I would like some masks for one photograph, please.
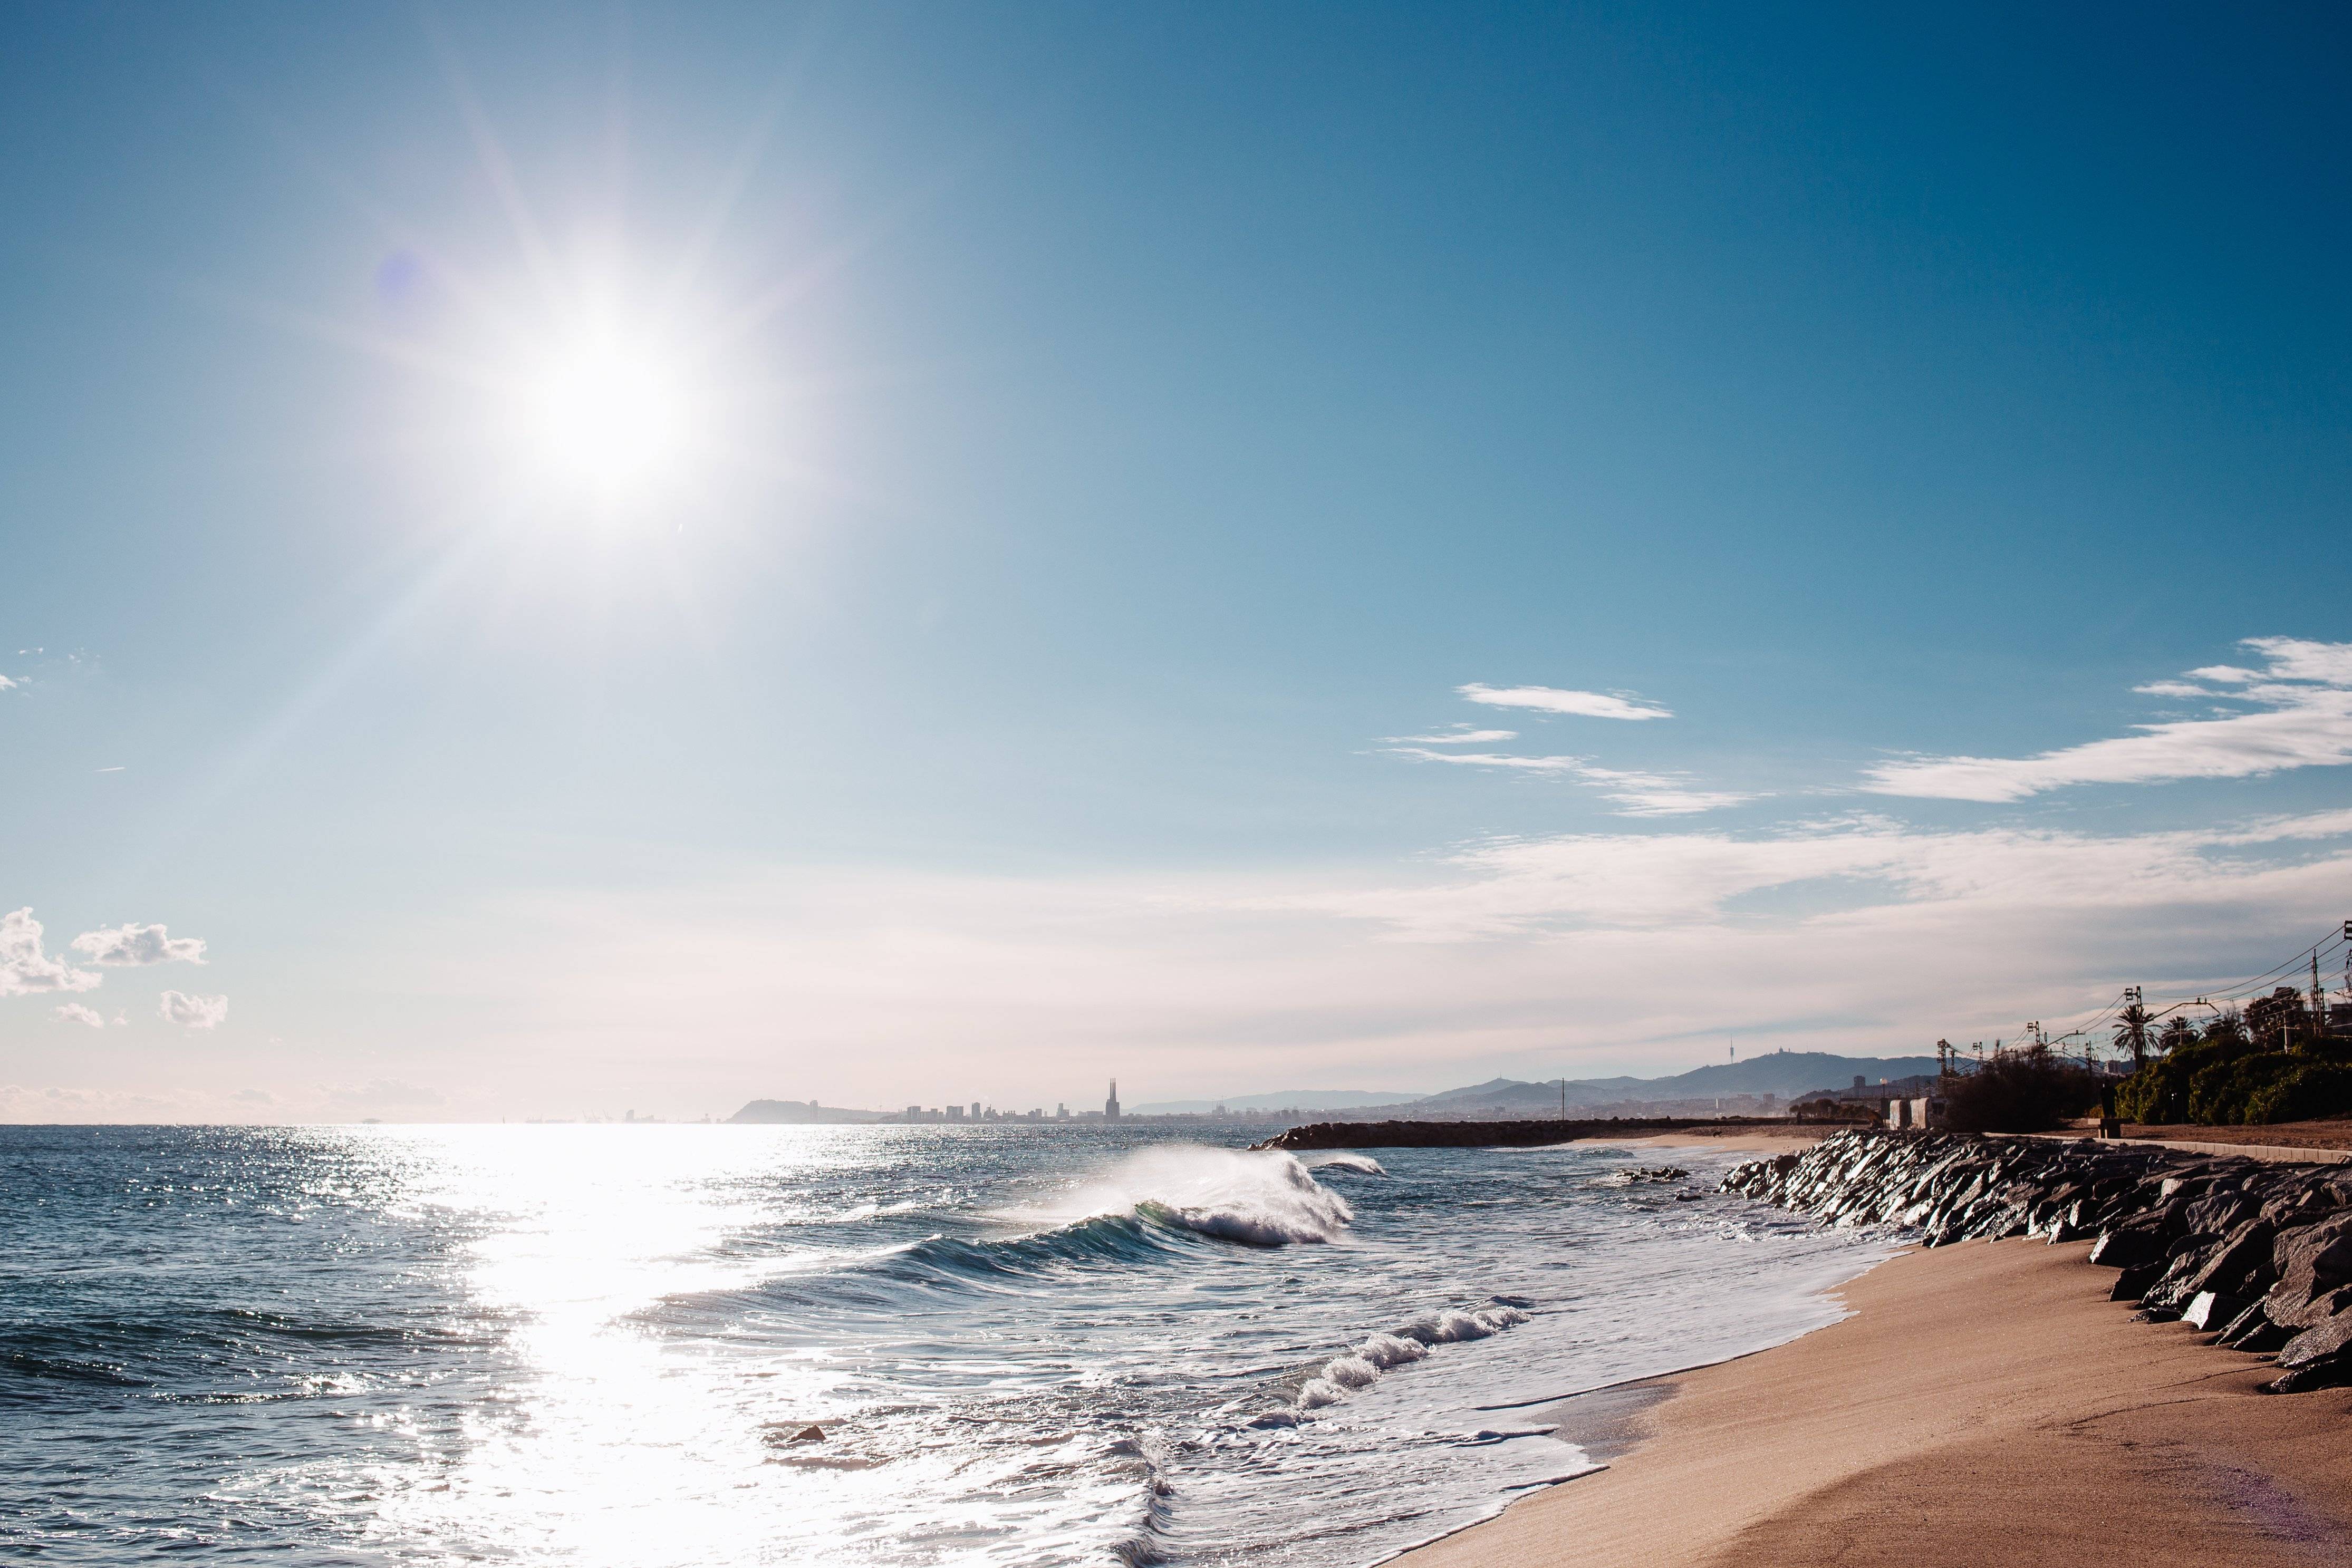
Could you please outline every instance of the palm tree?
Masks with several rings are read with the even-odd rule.
[[[2119,1049],[2129,1050],[2136,1071],[2146,1063],[2147,1027],[2149,1020],[2147,1009],[2140,1002],[2131,1002],[2124,1009],[2114,1028],[2114,1040]]]

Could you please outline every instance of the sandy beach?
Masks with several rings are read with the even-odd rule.
[[[2212,1348],[2182,1323],[2147,1324],[2105,1297],[2115,1275],[2084,1262],[2087,1247],[2013,1240],[1905,1253],[1853,1281],[1841,1293],[1855,1315],[1784,1346],[1651,1385],[1656,1402],[1626,1416],[1628,1446],[1604,1471],[1528,1496],[1496,1519],[1406,1554],[1411,1568],[1661,1565],[1901,1564],[1905,1568],[2076,1568],[2142,1561],[2201,1565],[2343,1563],[2352,1535],[2352,1389],[2271,1396],[2258,1389],[2277,1369],[2256,1357]],[[1578,1400],[1548,1412],[1576,1429]]]

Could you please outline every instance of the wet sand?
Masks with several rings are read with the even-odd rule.
[[[1605,1396],[1630,1445],[1605,1470],[1527,1497],[1498,1518],[1406,1554],[1409,1568],[1601,1568],[1627,1564],[1727,1568],[1876,1564],[1911,1568],[2098,1568],[2109,1563],[2343,1564],[2352,1549],[2352,1390],[2268,1396],[2257,1389],[2276,1370],[2256,1357],[2209,1347],[2196,1330],[2133,1321],[2130,1307],[2105,1300],[2115,1274],[2083,1261],[2088,1247],[2014,1240],[1906,1253],[1851,1282],[1841,1293],[1855,1316],[1774,1350]],[[1578,1429],[1570,1400],[1557,1411]]]

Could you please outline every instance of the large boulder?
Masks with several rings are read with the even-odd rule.
[[[2341,1285],[2352,1283],[2352,1214],[2342,1214],[2311,1224],[2280,1231],[2273,1243],[2273,1269],[2278,1280],[2272,1295],[2280,1308],[2293,1309]]]
[[[2110,1228],[2102,1234],[2090,1251],[2088,1260],[2095,1264],[2129,1270],[2158,1261],[2165,1256],[2166,1246],[2160,1225],[2139,1219]]]
[[[2293,1337],[2278,1353],[2278,1364],[2286,1375],[2269,1385],[2273,1391],[2287,1392],[2339,1385],[2352,1380],[2352,1310],[2345,1310]]]
[[[2274,1232],[2270,1223],[2256,1217],[2244,1221],[2213,1251],[2197,1273],[2187,1282],[2189,1293],[2219,1292],[2231,1296],[2260,1297],[2273,1283],[2272,1263]]]

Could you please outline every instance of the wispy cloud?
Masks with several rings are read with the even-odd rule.
[[[1491,706],[1526,709],[1552,714],[1630,721],[1672,718],[1670,710],[1635,696],[1538,686],[1497,688],[1474,682],[1456,688],[1458,695],[1472,702]]]
[[[1862,787],[1867,793],[2004,803],[2073,785],[2250,777],[2285,769],[2352,764],[2352,644],[2260,637],[2242,643],[2264,656],[2268,667],[2259,672],[2218,664],[2189,672],[2192,680],[2153,683],[2137,689],[2169,698],[2202,698],[2231,705],[2210,716],[2135,725],[2136,733],[2018,758],[1960,756],[1906,758],[1868,770]]]
[[[97,965],[110,967],[135,967],[178,961],[203,964],[206,942],[198,938],[170,938],[165,925],[129,923],[118,927],[98,929],[74,937],[69,946]]]
[[[1738,804],[1755,798],[1748,794],[1700,789],[1687,775],[1654,773],[1605,768],[1577,756],[1526,756],[1477,752],[1441,752],[1415,747],[1395,747],[1391,753],[1417,760],[1552,774],[1600,788],[1604,797],[1619,808],[1618,814],[1633,817],[1657,817],[1693,814]]]
[[[73,968],[64,960],[46,956],[43,946],[43,927],[27,906],[0,915],[0,997],[50,992],[83,992],[100,986],[102,977],[93,972]]]
[[[193,1030],[209,1030],[225,1020],[228,1011],[228,998],[225,996],[210,997],[183,994],[175,990],[165,990],[159,999],[159,1015],[168,1021]]]
[[[1981,910],[2129,908],[2233,896],[2280,868],[2274,862],[2307,842],[2352,836],[2352,810],[2207,830],[2106,836],[2007,829],[1926,832],[1883,818],[1863,817],[1751,835],[1714,832],[1575,834],[1493,841],[1450,856],[1454,875],[1437,884],[1318,896],[1297,904],[1389,925],[1401,934],[1445,940],[1575,932],[1719,926],[1742,897],[1833,879],[1867,889],[1846,901],[1850,913],[1945,904]],[[2329,863],[2341,867],[2352,857],[2340,851]],[[2273,864],[2247,853],[2268,851]]]
[[[1517,732],[1499,729],[1475,729],[1465,724],[1449,727],[1448,732],[1425,735],[1383,737],[1384,744],[1398,745],[1414,744],[1428,745],[1492,744],[1517,739]]]
[[[53,1009],[53,1017],[61,1022],[79,1023],[93,1029],[104,1029],[107,1020],[95,1009],[80,1003],[66,1003]]]
[[[11,678],[4,674],[0,674],[0,692],[16,689],[25,684],[20,680]]]

